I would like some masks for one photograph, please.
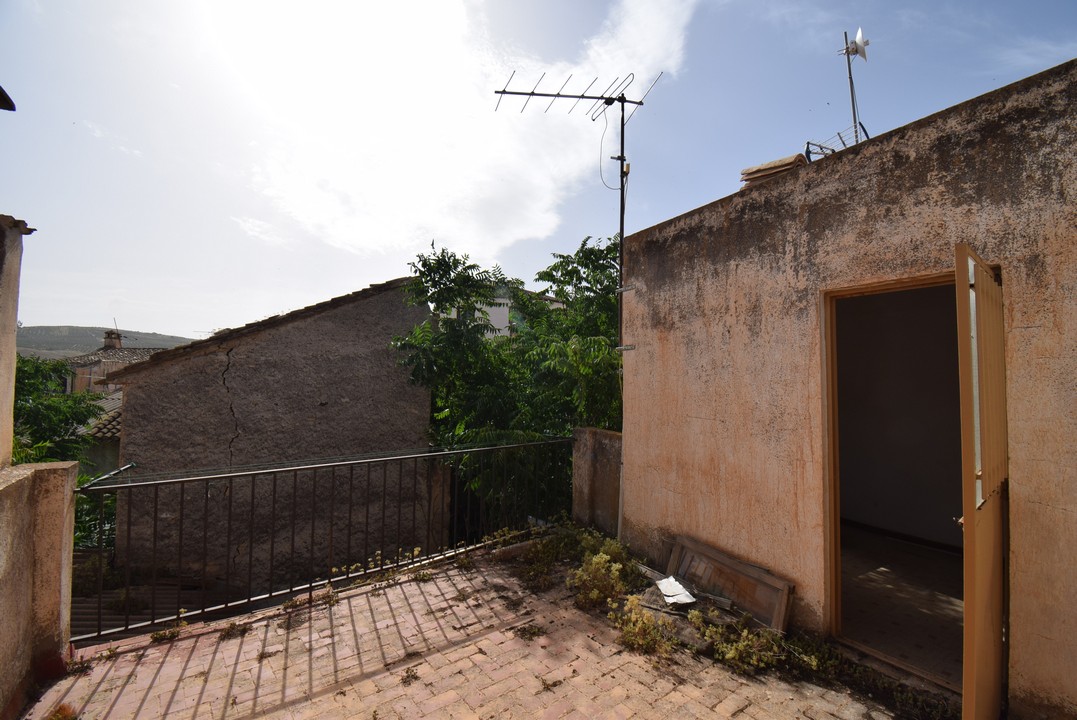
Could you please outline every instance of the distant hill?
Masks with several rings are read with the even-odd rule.
[[[91,352],[103,346],[105,331],[111,328],[76,326],[26,326],[17,328],[17,353],[52,359],[70,357]],[[149,332],[120,330],[124,347],[139,348],[170,348],[192,342],[192,339]]]

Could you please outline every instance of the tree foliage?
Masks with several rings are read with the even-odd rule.
[[[66,379],[70,371],[68,366],[63,360],[49,360],[17,355],[13,414],[14,428],[13,459],[14,463],[68,460],[79,460],[90,441],[89,437],[80,432],[89,422],[99,416],[102,408],[94,402],[101,396],[85,392],[65,393]]]
[[[529,293],[520,280],[507,277],[500,268],[485,269],[444,248],[420,255],[410,266],[415,276],[409,290],[413,302],[431,306],[433,318],[415,327],[407,336],[396,338],[394,344],[403,351],[413,380],[431,390],[433,406],[432,435],[436,443],[446,445],[482,440],[515,439],[538,435],[565,435],[577,426],[620,427],[620,357],[616,351],[617,325],[618,240],[597,241],[585,238],[573,254],[554,254],[555,262],[537,275],[536,280],[547,285],[541,293]],[[497,335],[488,315],[490,308],[509,306],[511,323],[510,333]]]

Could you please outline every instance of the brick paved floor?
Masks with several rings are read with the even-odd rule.
[[[65,702],[85,720],[101,718],[266,718],[281,719],[378,718],[710,718],[842,720],[880,720],[893,717],[888,711],[847,694],[807,684],[739,677],[708,661],[683,652],[661,665],[618,646],[615,632],[604,619],[577,611],[563,587],[537,596],[528,592],[500,565],[481,561],[467,571],[448,566],[433,569],[430,581],[405,580],[387,587],[340,591],[336,605],[292,611],[266,610],[237,619],[252,628],[245,636],[222,641],[220,631],[226,622],[188,625],[179,639],[167,644],[151,644],[145,636],[106,646],[81,650],[81,656],[99,656],[88,674],[66,678],[48,689],[24,717],[41,720]],[[546,632],[530,640],[518,629],[532,624]]]

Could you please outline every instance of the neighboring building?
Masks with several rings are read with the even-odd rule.
[[[136,474],[289,462],[420,447],[426,445],[430,408],[428,391],[409,382],[408,374],[389,342],[429,316],[428,310],[405,302],[406,279],[399,279],[282,315],[218,333],[209,338],[157,353],[150,359],[109,374],[108,382],[124,386],[122,463],[137,462]]]
[[[119,389],[119,386],[105,381],[106,376],[129,365],[147,360],[155,353],[164,348],[123,348],[121,334],[115,330],[106,330],[102,347],[92,352],[66,359],[67,363],[71,366],[73,373],[68,390],[72,392],[88,391],[98,393],[110,393]]]
[[[121,476],[134,481],[149,475],[185,476],[226,473],[250,468],[291,466],[428,446],[430,392],[412,383],[390,342],[430,316],[428,308],[407,303],[405,277],[159,353],[148,360],[110,374],[107,381],[124,386],[119,464],[135,464]],[[296,470],[279,483],[276,475],[245,476],[237,486],[225,481],[181,487],[175,484],[123,492],[117,501],[117,561],[137,569],[154,568],[185,576],[208,574],[213,582],[242,579],[257,588],[269,587],[293,561],[279,558],[283,547],[308,557],[336,557],[340,563],[365,562],[367,557],[345,557],[344,518],[366,518],[353,524],[354,548],[389,554],[403,548],[426,547],[435,533],[428,518],[416,518],[414,508],[431,506],[431,477],[411,478],[412,464],[379,470],[377,477]],[[177,543],[184,542],[183,560],[177,560]],[[406,507],[409,523],[399,522]]]
[[[962,690],[966,718],[998,718],[999,703],[1008,699],[1010,718],[1070,717],[1077,713],[1077,190],[1077,61],[1070,62],[756,185],[629,237],[625,249],[624,343],[624,410],[621,538],[662,564],[676,535],[690,536],[795,582],[794,624],[833,634],[869,652]],[[939,575],[907,585],[898,575],[898,555]],[[957,673],[933,662],[952,651]],[[858,592],[876,593],[875,608]]]
[[[122,427],[122,408],[123,394],[121,390],[116,390],[100,398],[97,403],[102,409],[102,414],[85,429],[84,433],[93,439],[85,451],[83,459],[80,463],[80,472],[93,478],[119,468],[119,446]]]

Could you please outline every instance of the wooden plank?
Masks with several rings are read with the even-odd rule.
[[[793,584],[774,575],[768,571],[735,558],[721,551],[684,536],[677,536],[667,569],[667,573],[688,581],[704,591],[728,597],[737,607],[748,612],[761,623],[777,630],[784,631],[787,625]]]

